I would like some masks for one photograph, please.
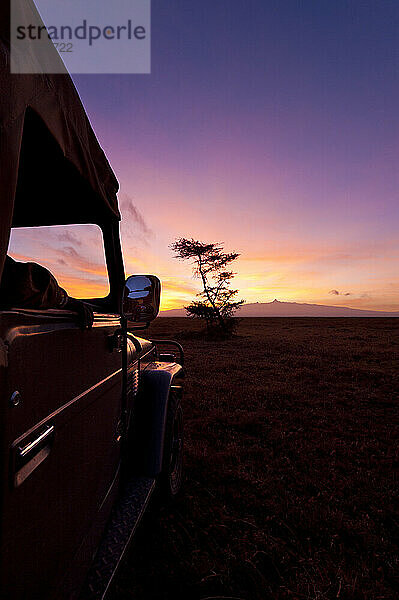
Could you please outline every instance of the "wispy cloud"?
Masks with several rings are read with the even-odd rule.
[[[136,229],[143,235],[147,238],[154,236],[153,232],[146,222],[143,216],[134,203],[133,199],[129,195],[125,193],[121,193],[119,196],[119,203],[121,211],[123,215],[123,225],[129,229]]]
[[[351,292],[341,292],[335,289],[331,290],[329,292],[330,295],[339,296],[348,296],[352,295]]]
[[[75,245],[81,247],[83,242],[82,241],[76,234],[69,230],[66,230],[56,235],[57,240],[61,242],[66,242],[72,245]]]
[[[195,296],[199,289],[198,286],[193,285],[183,280],[175,278],[165,278],[165,276],[162,280],[162,284],[164,289],[169,291],[191,294]]]

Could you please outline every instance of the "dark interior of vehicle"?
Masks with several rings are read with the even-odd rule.
[[[120,265],[115,269],[118,258],[114,256],[117,237],[115,230],[115,223],[109,224],[109,210],[87,180],[79,171],[75,165],[63,152],[57,141],[37,113],[29,107],[26,112],[23,135],[21,146],[17,188],[14,207],[12,227],[30,227],[72,224],[86,224],[94,221],[102,228],[111,289],[110,295],[105,298],[94,298],[86,299],[96,312],[115,312],[115,289],[114,280],[122,281]],[[40,152],[36,151],[40,145]],[[119,271],[119,278],[115,275]],[[98,186],[101,190],[101,181]],[[64,133],[67,135],[67,127]]]
[[[98,215],[100,221],[102,216],[100,210],[102,202],[92,188],[87,180],[81,175],[76,167],[63,153],[59,145],[38,115],[31,108],[26,112],[20,159],[17,190],[15,200],[13,223],[13,227],[21,227],[76,223],[88,223],[93,219],[93,215]]]

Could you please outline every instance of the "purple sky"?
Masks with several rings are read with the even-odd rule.
[[[236,281],[242,295],[248,302],[282,300],[398,310],[399,209],[398,205],[399,7],[397,0],[305,0],[170,0],[152,0],[152,75],[73,77],[99,139],[121,183],[120,199],[125,221],[122,231],[128,273],[148,271],[160,275],[164,282],[164,308],[179,306],[190,300],[198,284],[192,280],[189,266],[174,260],[168,246],[177,236],[194,237],[206,241],[225,241],[226,249],[240,251]]]

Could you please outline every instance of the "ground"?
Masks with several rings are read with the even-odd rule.
[[[185,345],[187,372],[184,406],[186,421],[185,470],[186,476],[181,496],[171,507],[151,508],[144,520],[117,581],[113,600],[196,600],[221,597],[247,600],[280,599],[395,599],[399,597],[399,517],[398,513],[399,419],[399,319],[242,319],[235,340],[220,342],[206,341],[197,337],[198,324],[188,319],[158,318],[151,327],[147,336],[176,338]]]

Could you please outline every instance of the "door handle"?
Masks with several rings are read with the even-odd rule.
[[[42,443],[46,441],[53,434],[55,429],[54,426],[47,426],[45,430],[34,440],[29,443],[23,447],[18,447],[18,454],[21,459],[23,459],[27,457],[37,449],[42,446]]]
[[[51,447],[51,443],[54,437],[55,427],[52,425],[46,427],[35,439],[23,446],[18,446],[16,454],[14,484],[17,487],[22,484],[25,479],[30,476],[33,471],[47,458],[50,453]]]

